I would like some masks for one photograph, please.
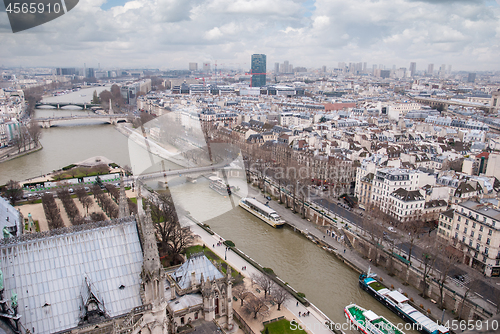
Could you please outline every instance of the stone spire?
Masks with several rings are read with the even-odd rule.
[[[128,202],[125,191],[125,179],[124,181],[125,176],[123,173],[121,176],[120,186],[119,207],[118,218],[124,218],[130,216],[129,205],[128,207]]]
[[[159,271],[161,267],[159,257],[159,252],[157,246],[157,242],[151,215],[151,210],[149,202],[146,207],[146,211],[145,215],[141,219],[141,226],[143,241],[143,247],[144,267],[145,271],[149,273],[154,273]]]

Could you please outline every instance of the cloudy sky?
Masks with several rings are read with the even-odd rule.
[[[217,61],[218,67],[249,68],[251,53],[267,53],[268,69],[276,62],[290,61],[293,65],[318,68],[324,65],[333,69],[340,62],[367,62],[370,68],[372,63],[408,68],[411,61],[417,62],[417,70],[423,70],[432,62],[436,70],[442,64],[451,64],[454,70],[500,70],[500,0],[246,0],[81,0],[75,8],[63,16],[43,25],[22,32],[12,33],[3,3],[0,8],[0,66],[45,66],[78,67],[97,67],[98,63],[104,68],[123,67],[174,69],[187,69],[189,62]]]

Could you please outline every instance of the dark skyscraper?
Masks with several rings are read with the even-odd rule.
[[[410,73],[411,77],[415,76],[416,72],[416,62],[411,62],[410,65]]]
[[[266,55],[264,54],[253,54],[251,57],[251,73],[257,73],[259,74],[252,75],[252,87],[261,87],[266,85]]]
[[[476,78],[476,73],[469,73],[468,76],[467,82],[470,83],[474,83]]]

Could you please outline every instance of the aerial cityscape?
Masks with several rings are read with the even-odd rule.
[[[21,28],[12,8],[26,11],[9,0],[0,16],[0,263],[0,333],[82,333],[158,334],[163,333],[288,334],[397,334],[500,333],[500,1],[334,1],[251,0],[167,1],[63,1],[64,13],[40,19],[28,18]]]

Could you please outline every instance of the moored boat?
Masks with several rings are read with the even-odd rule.
[[[347,319],[353,324],[362,332],[366,334],[406,334],[392,323],[382,316],[379,316],[372,311],[371,310],[367,310],[355,304],[351,304],[343,308]]]
[[[285,221],[281,218],[277,212],[269,207],[253,198],[242,198],[239,203],[240,207],[241,207],[259,218],[267,223],[273,227],[281,227],[284,225]]]
[[[366,291],[404,320],[410,323],[416,324],[415,328],[425,334],[444,334],[449,333],[449,329],[446,327],[438,324],[420,312],[411,305],[408,298],[398,291],[389,289],[377,280],[375,275],[370,274],[370,269],[367,274],[361,274],[359,277],[359,286]]]

